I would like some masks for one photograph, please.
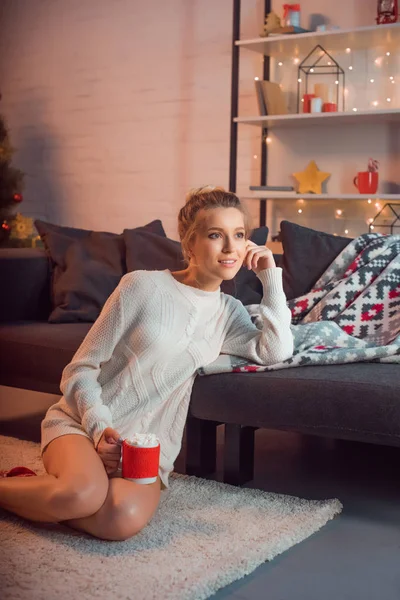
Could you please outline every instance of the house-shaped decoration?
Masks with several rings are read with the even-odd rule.
[[[400,204],[396,203],[387,203],[375,216],[373,220],[369,225],[369,233],[371,233],[375,230],[381,228],[390,230],[390,234],[398,233],[399,232],[394,230],[400,227]],[[389,232],[382,232],[388,234]]]
[[[298,66],[298,98],[297,102],[298,108],[298,113],[302,112],[302,99],[304,94],[314,94],[314,83],[321,83],[327,88],[330,98],[329,102],[335,102],[338,111],[345,111],[345,72],[336,61],[321,45],[317,45]]]

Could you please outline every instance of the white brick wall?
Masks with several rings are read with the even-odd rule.
[[[188,188],[206,183],[228,186],[232,8],[232,0],[114,0],[2,0],[0,7],[0,89],[3,95],[0,110],[7,117],[16,152],[15,163],[26,172],[25,200],[21,208],[25,214],[72,226],[117,231],[161,218],[169,236],[177,238],[176,217]],[[327,156],[322,157],[321,134],[315,131],[308,137],[306,148],[299,135],[280,134],[270,147],[270,182],[280,182],[305,165],[309,158],[316,158],[321,169],[335,173],[337,189],[342,185],[343,174],[358,171],[370,155],[378,157],[392,177],[398,170],[398,140],[388,131],[357,132],[365,142],[349,144],[336,132]],[[374,20],[376,0],[338,0],[333,4],[327,0],[302,2],[304,20],[313,12],[326,12],[339,26],[364,25]],[[259,138],[258,128],[239,126],[238,193],[246,192],[249,185],[259,182]],[[261,74],[261,56],[242,51],[240,65],[241,87],[240,113],[255,114],[254,77]],[[271,213],[273,231],[277,231],[281,217],[331,231],[333,206],[310,210],[299,220],[295,207],[281,204]],[[242,37],[255,37],[261,29],[263,2],[259,0],[242,0]],[[251,203],[253,214],[258,215],[258,205]],[[365,222],[363,212],[358,224]],[[280,12],[281,1],[275,3]]]
[[[6,0],[1,6],[0,53],[1,108],[8,120],[16,150],[15,163],[26,172],[25,213],[68,225],[117,231],[161,217],[169,235],[176,237],[176,217],[188,188],[206,183],[228,185],[231,41],[232,0],[177,0],[144,2],[136,0]]]

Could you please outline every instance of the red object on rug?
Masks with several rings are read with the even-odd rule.
[[[18,466],[20,467],[15,467],[8,471],[0,471],[0,477],[22,477],[37,476],[37,474],[33,471],[28,468],[23,466]]]

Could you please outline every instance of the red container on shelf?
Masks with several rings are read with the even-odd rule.
[[[353,182],[361,194],[376,194],[378,186],[379,181],[379,177],[378,172],[363,171],[365,172],[359,172],[357,176],[355,177]]]
[[[395,23],[398,21],[399,13],[398,4],[398,0],[378,0],[378,5],[377,9],[378,11],[377,20],[376,18],[378,24],[386,24]]]
[[[325,112],[337,112],[337,104],[328,102],[329,103],[324,103],[323,106],[322,111]]]
[[[303,103],[303,113],[310,113],[311,111],[311,100],[317,96],[314,94],[304,94],[303,97],[304,102]]]

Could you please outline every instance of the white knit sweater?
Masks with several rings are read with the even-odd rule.
[[[257,330],[242,302],[218,290],[213,292],[203,291],[178,282],[169,271],[137,271],[126,274],[105,304],[102,311],[69,364],[64,369],[60,386],[63,395],[60,401],[49,409],[42,426],[42,449],[53,439],[67,433],[81,433],[90,437],[96,446],[105,427],[114,427],[124,439],[136,432],[154,432],[160,440],[160,478],[168,488],[168,478],[180,449],[191,392],[197,369],[214,361],[220,353],[242,356],[258,364],[269,365],[277,363],[290,357],[293,351],[293,340],[290,328],[291,316],[282,287],[282,268],[263,269],[258,276],[263,285],[263,297],[260,309],[263,320],[263,331]]]

